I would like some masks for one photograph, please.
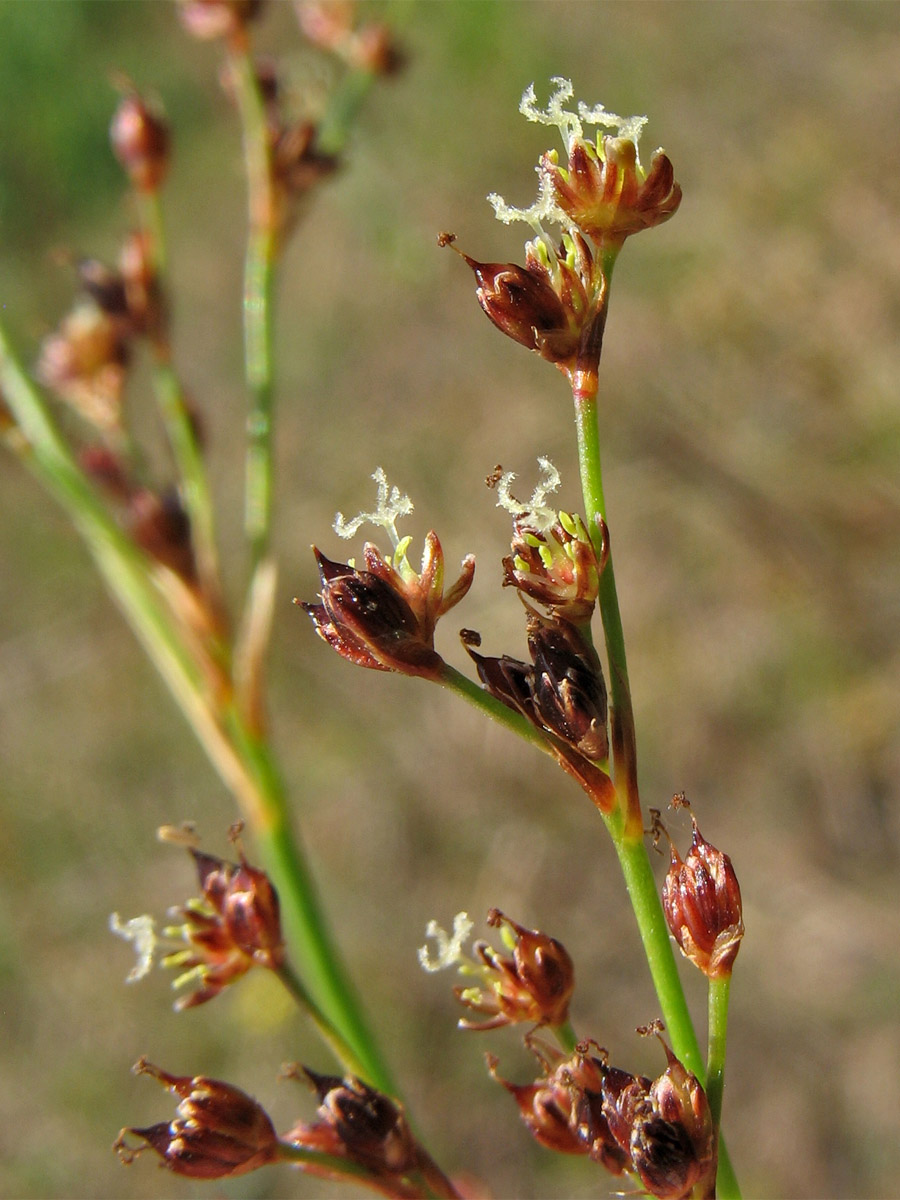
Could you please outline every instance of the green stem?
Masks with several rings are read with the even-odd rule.
[[[729,998],[731,974],[726,977],[710,980],[708,992],[708,1023],[707,1094],[715,1129],[718,1130],[720,1124],[723,1098]]]
[[[243,310],[244,314],[245,367],[250,399],[248,416],[245,479],[245,529],[251,553],[251,574],[268,553],[273,509],[273,431],[274,369],[273,302],[277,243],[275,187],[265,110],[249,50],[232,54],[230,61],[241,118],[248,187],[249,230],[245,261]]]
[[[615,580],[612,549],[606,545],[607,561],[600,577],[598,604],[603,628],[610,678],[612,749],[615,786],[621,797],[619,808],[604,817],[618,856],[663,1017],[676,1055],[703,1083],[706,1077],[702,1057],[677,968],[663,910],[644,841],[643,820],[638,788],[635,729],[622,622]],[[599,557],[606,520],[597,406],[599,342],[595,349],[596,357],[580,365],[573,374],[573,393],[580,471],[587,526]],[[739,1197],[740,1193],[724,1142],[720,1138],[718,1176],[721,1196]],[[601,303],[605,310],[615,253],[604,255]],[[598,319],[602,328],[603,310]]]
[[[366,1022],[357,996],[330,940],[316,887],[292,826],[283,782],[266,741],[250,733],[233,712],[231,729],[256,782],[261,805],[261,818],[254,827],[254,834],[263,860],[282,901],[282,916],[287,941],[300,965],[309,991],[336,1033],[338,1044],[350,1047],[353,1061],[344,1063],[374,1087],[391,1095],[397,1095],[396,1086],[380,1057]]]
[[[643,838],[617,837],[613,832],[613,840],[641,936],[648,965],[671,1043],[678,1058],[702,1081],[705,1076],[704,1062],[687,1006],[657,886]]]

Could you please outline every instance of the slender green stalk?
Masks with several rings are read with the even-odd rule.
[[[729,999],[731,974],[724,978],[710,980],[708,994],[708,1034],[707,1085],[706,1089],[715,1128],[718,1130],[720,1123],[723,1097]]]
[[[380,1090],[396,1095],[396,1087],[379,1055],[356,994],[329,938],[317,891],[290,821],[287,799],[282,779],[267,741],[247,731],[236,715],[232,713],[234,735],[253,774],[263,801],[261,820],[253,829],[259,850],[279,894],[283,898],[282,913],[287,941],[293,948],[310,992],[339,1034],[340,1041],[351,1048],[356,1065],[348,1064],[368,1082]]]
[[[703,1059],[687,1006],[654,876],[643,839],[617,838],[613,839],[641,935],[649,968],[669,1036],[676,1055],[699,1079],[704,1080],[705,1071]]]
[[[250,396],[247,430],[245,493],[245,528],[250,550],[252,571],[266,557],[270,538],[273,507],[273,427],[274,377],[273,304],[277,242],[276,199],[265,110],[249,51],[232,54],[230,61],[241,118],[248,185],[249,228],[244,275],[244,301],[245,368]]]
[[[346,1070],[360,1077],[369,1076],[369,1069],[357,1057],[354,1050],[341,1036],[326,1018],[312,997],[311,993],[290,964],[286,962],[275,972],[287,990],[312,1020],[324,1042],[331,1047],[336,1060],[342,1064]]]
[[[607,546],[608,558],[601,576],[598,600],[610,672],[612,744],[615,783],[623,806],[606,820],[621,866],[665,1023],[677,1057],[704,1083],[706,1075],[697,1037],[691,1020],[643,836],[643,818],[638,791],[634,723],[623,630],[616,586],[611,548]],[[596,362],[587,371],[576,371],[573,390],[580,470],[587,526],[599,553],[602,544],[601,522],[606,523],[597,404]],[[720,1141],[718,1178],[721,1197],[739,1197],[739,1190],[724,1142]],[[613,258],[605,259],[604,266],[607,290],[602,301],[606,303]]]

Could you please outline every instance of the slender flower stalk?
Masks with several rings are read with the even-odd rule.
[[[724,1088],[725,1052],[726,1052],[729,998],[731,978],[731,974],[710,980],[708,995],[708,1044],[706,1089],[715,1130],[720,1127]]]
[[[244,272],[244,301],[245,369],[250,398],[248,414],[245,489],[245,528],[251,555],[251,567],[254,571],[267,555],[273,508],[273,430],[274,376],[273,306],[278,233],[272,156],[263,99],[247,41],[243,40],[238,46],[232,46],[229,63],[241,120],[248,191],[248,236]]]

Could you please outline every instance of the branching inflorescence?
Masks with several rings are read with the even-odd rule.
[[[89,259],[78,266],[81,299],[41,350],[37,378],[82,421],[74,446],[58,432],[49,404],[5,345],[0,346],[2,439],[69,510],[110,588],[241,808],[265,867],[251,866],[234,832],[236,863],[204,853],[192,829],[165,830],[163,837],[186,846],[197,870],[200,896],[176,907],[160,935],[152,918],[112,919],[112,930],[134,942],[140,960],[130,979],[145,977],[156,958],[177,973],[178,1009],[206,1004],[253,969],[271,970],[288,989],[342,1067],[340,1076],[294,1067],[319,1101],[316,1117],[279,1136],[262,1106],[231,1084],[201,1076],[176,1076],[140,1060],[136,1071],[153,1076],[179,1099],[172,1121],[123,1130],[115,1146],[125,1163],[149,1148],[174,1173],[212,1181],[284,1160],[319,1178],[352,1180],[390,1197],[456,1196],[457,1187],[432,1159],[410,1124],[330,940],[302,855],[292,836],[286,797],[266,730],[263,663],[275,590],[271,552],[274,365],[271,315],[274,271],[308,195],[336,167],[349,116],[372,78],[396,69],[401,57],[385,26],[358,23],[349,4],[300,3],[303,34],[348,65],[344,91],[324,125],[285,117],[275,68],[254,62],[251,35],[260,0],[183,0],[180,12],[190,32],[225,42],[228,89],[241,115],[249,191],[244,313],[248,396],[245,533],[249,564],[244,609],[236,622],[224,598],[201,424],[173,366],[159,196],[171,152],[167,122],[129,83],[112,126],[113,147],[133,187],[139,219],[114,269]],[[637,145],[645,121],[571,103],[573,86],[559,77],[545,109],[529,87],[520,106],[527,119],[559,129],[565,148],[540,157],[538,199],[520,210],[491,195],[498,220],[530,225],[524,265],[464,259],[476,276],[478,302],[496,328],[556,366],[571,387],[576,418],[583,515],[548,504],[562,480],[546,457],[530,501],[515,499],[512,474],[497,467],[487,480],[513,524],[502,580],[522,602],[529,659],[482,654],[480,633],[460,633],[478,682],[450,666],[435,646],[436,623],[464,600],[475,575],[472,555],[449,582],[439,536],[427,533],[418,571],[408,559],[410,541],[396,527],[413,505],[378,469],[376,509],[335,523],[336,534],[351,539],[366,522],[389,536],[390,550],[365,543],[361,563],[333,561],[317,549],[320,595],[302,606],[320,637],[351,664],[437,682],[554,759],[589,797],[610,830],[663,1014],[640,1031],[660,1037],[667,1064],[655,1080],[610,1065],[609,1052],[571,1027],[574,961],[561,942],[492,909],[487,923],[501,932],[502,951],[481,940],[464,953],[473,923],[461,912],[451,934],[430,922],[438,952],[419,951],[426,971],[459,970],[460,1027],[471,1032],[519,1025],[537,1065],[533,1083],[511,1083],[489,1055],[489,1072],[510,1093],[530,1134],[549,1150],[581,1156],[663,1198],[740,1194],[720,1138],[728,985],[743,931],[740,892],[730,861],[695,831],[685,860],[671,842],[671,864],[660,899],[649,863],[638,783],[634,721],[601,471],[598,371],[614,264],[627,238],[671,218],[682,198],[670,161],[660,149],[643,169]],[[173,466],[170,483],[146,480],[121,404],[129,363],[148,347]],[[690,1022],[668,934],[710,982],[710,1053],[705,1063]],[[667,836],[658,812],[651,810],[653,837]],[[604,644],[594,646],[593,618],[599,612]]]

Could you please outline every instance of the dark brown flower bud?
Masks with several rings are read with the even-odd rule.
[[[671,864],[663,885],[662,898],[669,929],[684,954],[711,979],[723,978],[730,975],[744,933],[740,888],[729,857],[715,848],[702,837],[692,813],[693,837],[687,858],[682,860],[675,846],[671,843]]]
[[[245,1174],[277,1159],[279,1155],[278,1140],[268,1115],[252,1098],[231,1085],[205,1077],[174,1076],[141,1059],[134,1068],[137,1074],[149,1074],[181,1098],[177,1108],[177,1117],[171,1121],[146,1128],[127,1128],[122,1130],[114,1146],[124,1163],[129,1164],[148,1146],[159,1155],[165,1167],[177,1174],[197,1179],[220,1179]],[[145,1145],[131,1148],[125,1140],[128,1135],[142,1139]]]
[[[508,263],[481,263],[459,252],[474,272],[478,284],[476,296],[485,314],[506,335],[554,363],[565,363],[573,360],[579,344],[579,324],[551,284],[545,270]]]
[[[83,259],[77,264],[78,276],[81,287],[90,297],[101,311],[110,316],[127,319],[128,313],[124,280],[119,272],[112,270],[97,259]]]
[[[386,26],[374,23],[358,25],[357,5],[340,0],[298,0],[296,10],[301,30],[306,38],[322,49],[338,56],[353,67],[380,75],[394,74],[403,65],[404,56]]]
[[[535,617],[530,623],[528,642],[534,665],[533,693],[535,709],[546,727],[588,759],[605,760],[609,752],[607,728],[607,694],[601,666],[596,653],[573,625],[563,620],[548,622]]]
[[[516,1100],[523,1121],[535,1139],[549,1149],[563,1153],[588,1155],[616,1176],[630,1166],[628,1153],[619,1146],[613,1138],[604,1114],[601,1087],[605,1063],[587,1054],[580,1045],[572,1056],[564,1059],[557,1052],[555,1064],[538,1053],[545,1074],[531,1085],[515,1085],[500,1077],[496,1070],[497,1060],[493,1055],[487,1058],[490,1073]],[[529,1042],[537,1054],[537,1047]]]
[[[493,926],[505,925],[512,943],[512,956],[503,955],[484,941],[475,942],[473,951],[481,966],[482,984],[456,988],[456,995],[466,1006],[488,1018],[481,1022],[460,1021],[460,1028],[482,1031],[516,1023],[559,1026],[565,1023],[574,986],[574,965],[564,946],[558,941],[541,932],[527,929],[493,908],[488,915],[488,923]]]
[[[571,1089],[552,1075],[526,1085],[514,1084],[500,1077],[496,1070],[498,1061],[494,1055],[487,1055],[489,1073],[515,1098],[521,1119],[537,1142],[546,1148],[561,1153],[583,1155],[589,1154],[589,1145],[578,1133],[573,1116]]]
[[[168,169],[170,145],[169,125],[159,114],[154,112],[137,92],[129,91],[123,97],[113,117],[110,129],[110,136],[113,152],[135,188],[146,193],[155,192],[161,186]]]
[[[697,1182],[715,1179],[715,1139],[711,1115],[705,1094],[697,1079],[680,1063],[666,1044],[661,1040],[668,1060],[666,1071],[654,1081],[600,1063],[602,1108],[611,1136],[630,1159],[630,1169],[634,1170],[650,1194],[668,1200],[689,1196]]]
[[[189,846],[189,850],[197,867],[202,899],[189,902],[174,912],[184,923],[165,931],[169,937],[178,936],[189,947],[164,956],[161,965],[183,971],[180,980],[193,980],[198,986],[177,1003],[179,1009],[197,1006],[208,1001],[254,966],[278,970],[283,963],[284,951],[277,894],[267,875],[249,864],[241,852],[239,863],[230,863]]]
[[[433,645],[435,622],[466,595],[474,574],[474,558],[464,558],[461,576],[445,593],[443,552],[434,532],[427,535],[420,573],[416,574],[411,567],[399,568],[384,558],[373,545],[367,544],[364,551],[366,570],[331,561],[315,549],[322,586],[319,604],[302,604],[322,638],[348,660],[365,667],[435,678],[444,664]]]
[[[425,638],[415,615],[404,597],[376,574],[331,561],[315,549],[322,584],[320,605],[305,603],[301,605],[311,618],[319,635],[344,657],[360,666],[434,678],[439,671],[443,661]]]
[[[348,1159],[365,1168],[377,1178],[403,1176],[418,1165],[419,1150],[401,1108],[392,1100],[354,1077],[343,1078],[320,1075],[303,1066],[302,1070],[319,1098],[318,1121],[311,1125],[299,1123],[285,1135],[285,1140],[301,1147]]]
[[[602,1073],[602,1110],[607,1122],[611,1135],[624,1152],[629,1153],[633,1127],[638,1116],[652,1112],[650,1096],[651,1079],[641,1076],[635,1076],[619,1068],[605,1067]]]
[[[529,637],[529,647],[538,659],[530,665],[510,657],[489,658],[474,651],[473,631],[465,631],[464,646],[476,666],[481,681],[491,694],[522,715],[546,736],[552,752],[562,767],[577,780],[601,811],[609,813],[617,802],[616,792],[606,771],[597,765],[591,756],[605,757],[605,688],[599,662],[574,629],[570,627],[579,643],[574,657],[564,650],[568,634],[544,644],[543,639]],[[547,624],[568,625],[564,621]]]

